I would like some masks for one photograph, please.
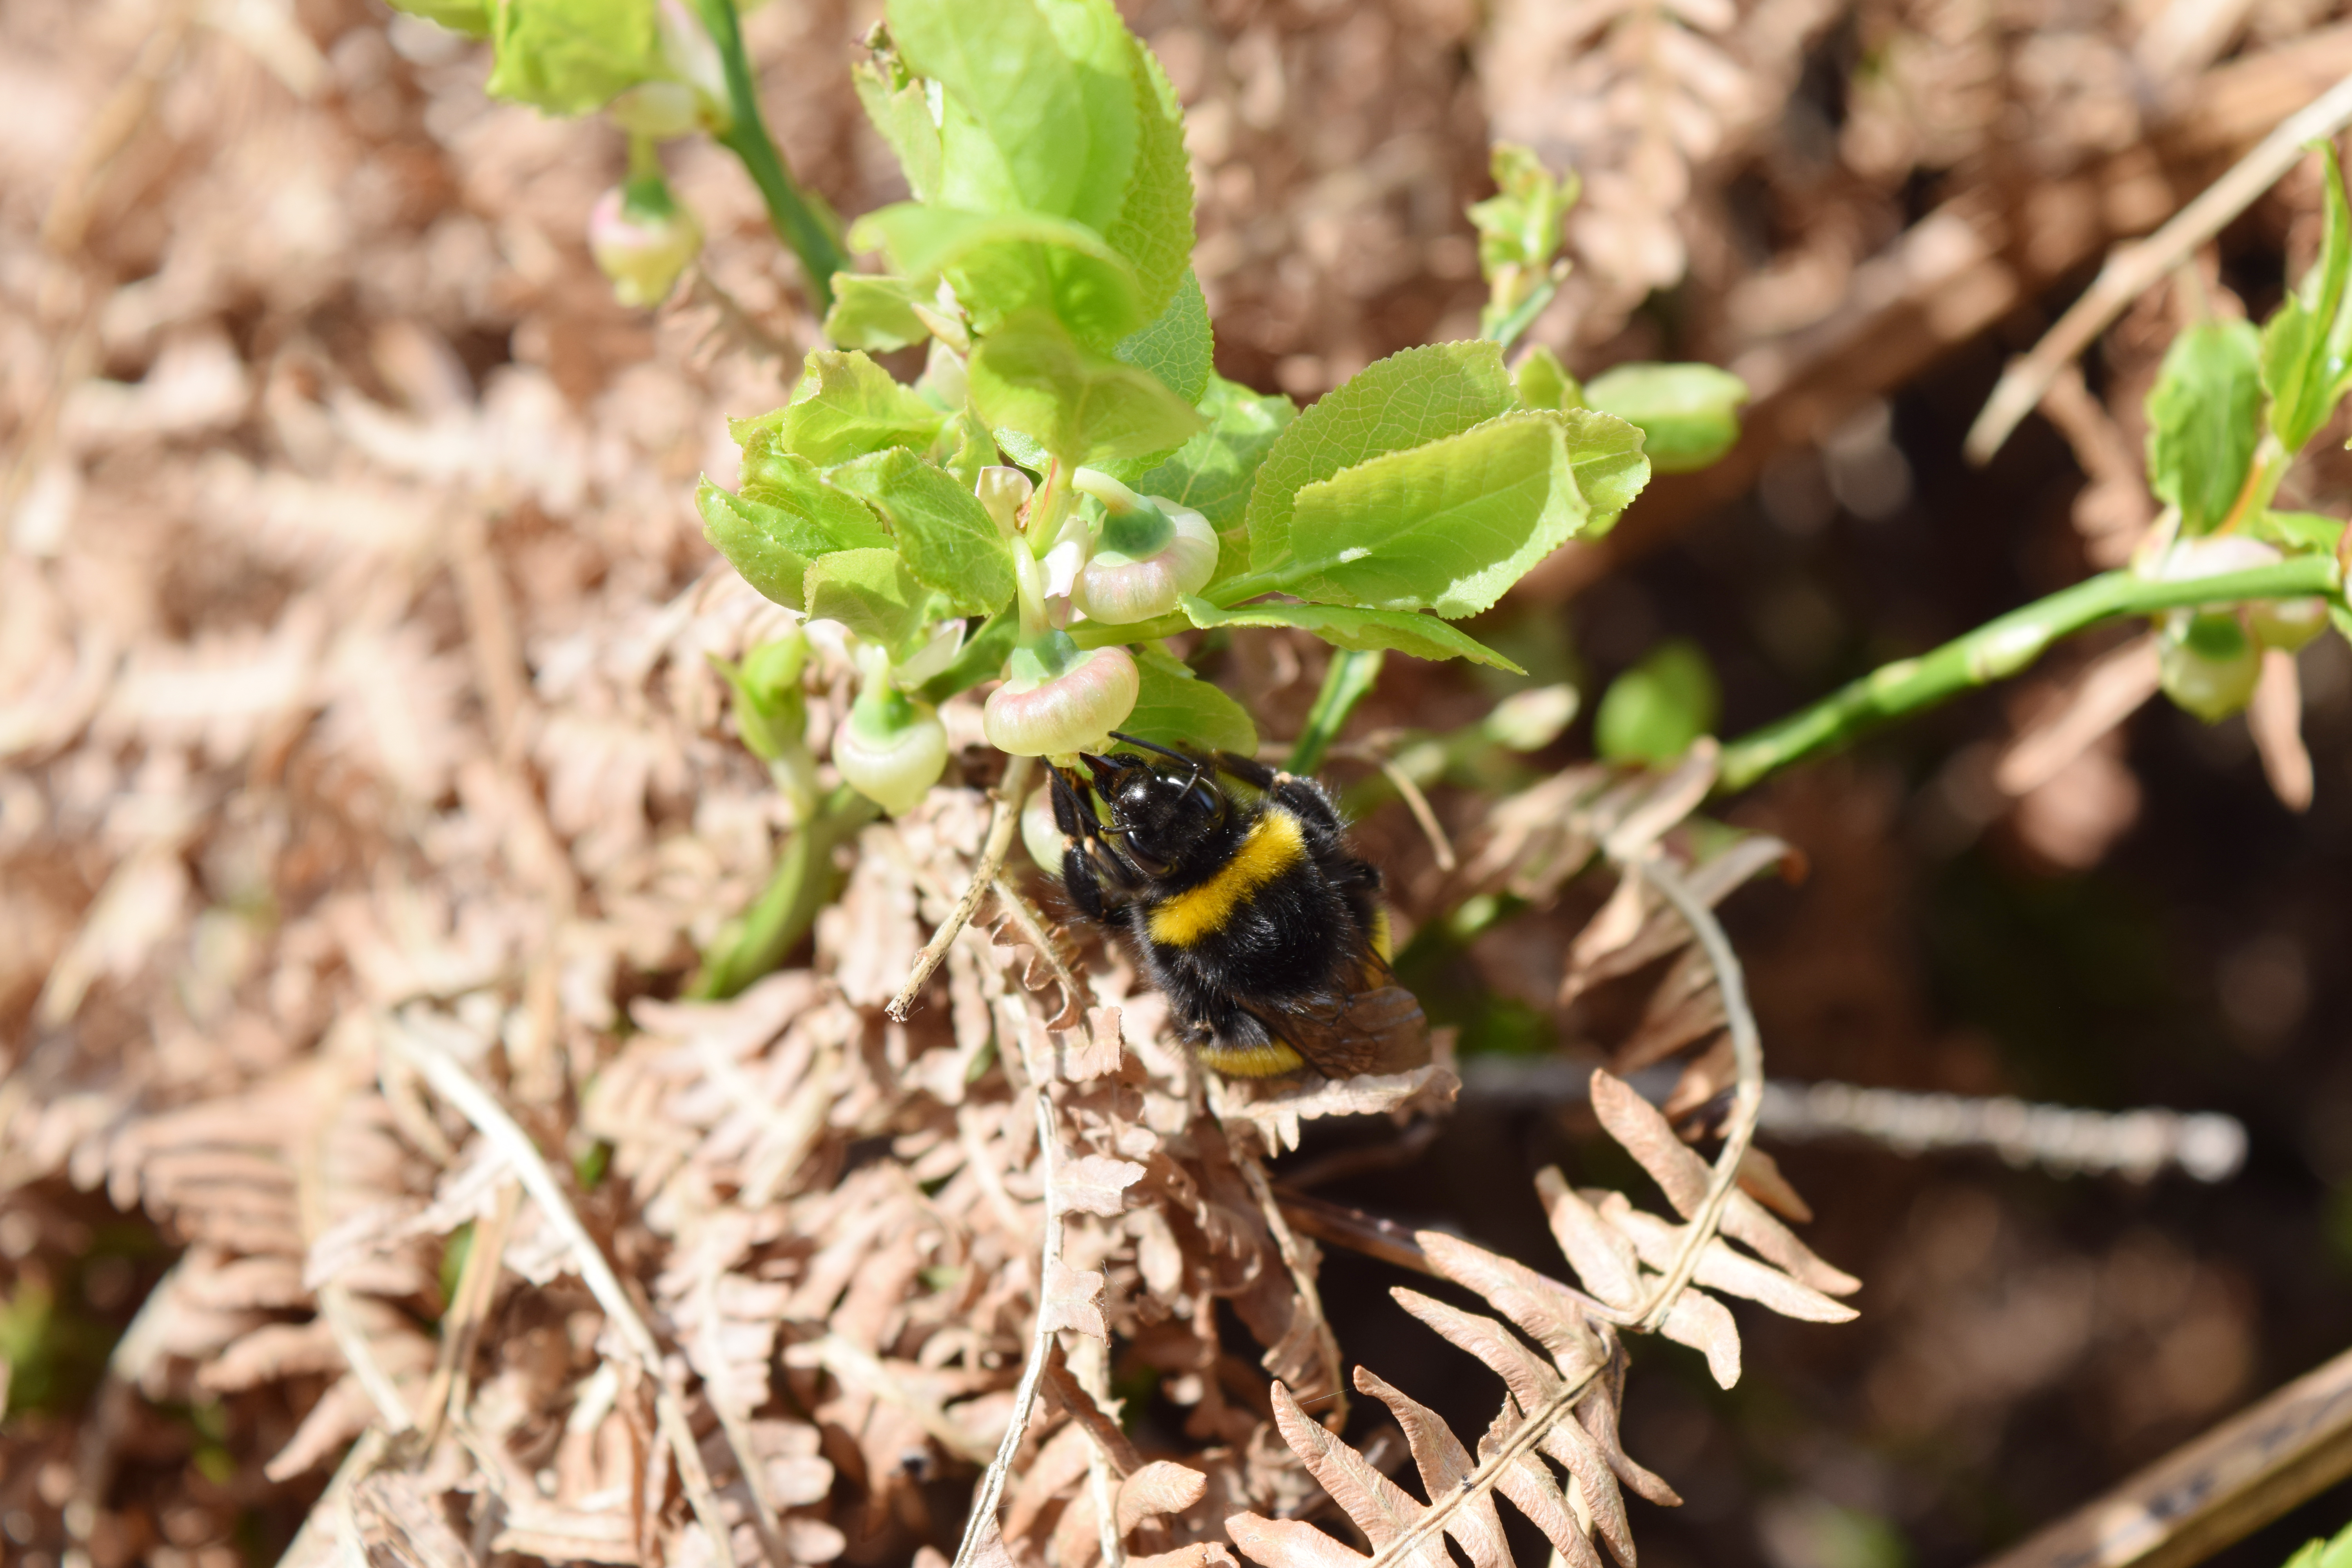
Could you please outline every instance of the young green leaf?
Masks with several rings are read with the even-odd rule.
[[[1584,537],[1597,537],[1606,532],[1648,482],[1653,468],[1644,449],[1645,432],[1615,416],[1590,409],[1573,407],[1552,416],[1559,420],[1568,440],[1571,468],[1592,516]]]
[[[853,64],[852,82],[868,118],[896,154],[910,192],[918,202],[936,201],[940,171],[940,134],[928,101],[933,86],[908,70],[885,26],[877,26],[867,40],[875,57],[872,61]]]
[[[926,447],[935,437],[945,416],[913,390],[901,384],[863,353],[819,350],[807,355],[803,375],[790,405],[757,418],[730,422],[731,434],[749,452],[755,439],[766,434],[776,451],[802,455],[822,467],[830,467],[872,452],[896,447]]]
[[[824,537],[803,527],[799,519],[780,509],[745,500],[704,479],[697,488],[696,501],[709,540],[751,585],[772,601],[795,610],[803,608],[803,580],[811,561],[827,552]]]
[[[1591,513],[1573,476],[1567,437],[1559,416],[1523,411],[1506,415],[1462,434],[1363,462],[1297,491],[1289,560],[1275,574],[1255,574],[1223,584],[1220,598],[1239,598],[1242,588],[1260,582],[1306,597],[1368,608],[1431,610],[1453,619],[1488,608],[1520,576],[1582,526]]]
[[[1184,145],[1182,110],[1173,87],[1148,48],[1130,36],[1128,39],[1130,76],[1135,94],[1138,134],[1134,164],[1117,216],[1104,230],[1105,240],[1131,261],[1139,279],[1141,301],[1149,313],[1159,314],[1176,293],[1189,268],[1195,239],[1191,161]]]
[[[983,6],[968,0],[893,0],[887,9],[891,32],[909,68],[943,87],[940,202],[981,213],[1023,211],[1073,218],[1100,232],[1118,216],[1137,154],[1137,108],[1127,31],[1108,0],[998,0]]]
[[[835,552],[814,563],[808,567],[803,590],[809,617],[837,621],[856,634],[894,650],[902,647],[931,619],[932,595],[911,575],[895,550],[875,549]]]
[[[824,321],[824,333],[836,347],[881,352],[901,348],[925,340],[929,333],[912,308],[915,301],[929,302],[929,293],[906,279],[840,272],[834,275],[834,301]]]
[[[1586,405],[1640,426],[1646,437],[1644,452],[1657,472],[1679,472],[1703,468],[1717,460],[1738,441],[1739,431],[1737,409],[1750,395],[1745,384],[1729,373],[1704,363],[1641,363],[1618,366],[1586,384],[1582,392]]]
[[[1581,386],[1549,348],[1539,344],[1528,351],[1522,358],[1513,375],[1520,404],[1528,408],[1549,411],[1563,411],[1586,407]]]
[[[1040,443],[1047,454],[1067,465],[1147,455],[1178,447],[1202,426],[1202,417],[1153,374],[1080,346],[1053,318],[1034,312],[982,341],[967,368],[973,408],[992,426],[1024,433]]]
[[[968,491],[975,490],[982,469],[999,464],[999,451],[986,426],[966,407],[960,408],[949,418],[929,455]]]
[[[889,521],[898,549],[913,577],[940,595],[953,614],[991,614],[1012,600],[1015,584],[1009,543],[972,492],[949,473],[902,447],[869,455],[833,470],[832,482],[869,500]]]
[[[2287,453],[2295,454],[2326,421],[2352,381],[2352,309],[2347,309],[2347,279],[2352,277],[2352,210],[2348,210],[2343,178],[2332,143],[2319,143],[2325,164],[2325,226],[2321,250],[2314,264],[2262,331],[2262,382],[2271,399],[2268,423]]]
[[[1213,374],[1197,407],[1209,424],[1177,450],[1129,482],[1140,493],[1163,497],[1202,513],[1220,533],[1220,570],[1229,576],[1247,570],[1249,552],[1241,521],[1259,468],[1273,445],[1297,412],[1282,394],[1262,395]]]
[[[1181,603],[1187,617],[1199,628],[1242,626],[1301,627],[1339,647],[1363,652],[1391,650],[1430,661],[1459,658],[1516,674],[1527,673],[1521,667],[1444,621],[1426,613],[1354,608],[1325,605],[1262,601],[1226,610],[1197,596],[1187,596]]]
[[[493,26],[488,0],[390,0],[394,9],[425,19],[471,37],[479,38],[488,37]]]
[[[747,446],[739,479],[740,502],[774,510],[792,516],[797,528],[808,531],[809,543],[793,545],[813,557],[835,550],[887,546],[889,534],[870,509],[856,498],[829,484],[810,458],[775,449],[770,432],[761,432]]]
[[[627,88],[665,74],[655,6],[638,0],[509,0],[493,7],[495,66],[485,88],[490,96],[530,104],[552,115],[570,116],[593,112]]]
[[[1112,352],[1117,359],[1152,373],[1188,404],[1200,404],[1211,376],[1213,340],[1205,300],[1195,277],[1188,268],[1158,319],[1118,343]]]
[[[2242,321],[2206,321],[2181,331],[2167,352],[2157,383],[2147,398],[2149,489],[2161,500],[2179,509],[2182,533],[2192,536],[2209,532],[2226,519],[2242,489],[2257,439],[2260,342],[2253,326]]]
[[[1188,667],[1159,647],[1147,645],[1136,653],[1140,689],[1135,708],[1118,727],[1123,732],[1164,744],[1231,751],[1244,756],[1255,755],[1258,741],[1254,723],[1241,705],[1213,684],[1197,678]]]
[[[1694,643],[1678,638],[1661,645],[1611,683],[1595,715],[1595,746],[1603,758],[1664,763],[1681,756],[1696,739],[1713,728],[1720,710],[1717,679],[1703,652]]]
[[[1023,313],[1043,311],[1059,318],[1073,335],[1092,346],[1108,348],[1150,321],[1131,264],[1085,225],[1046,215],[1016,213],[994,215],[908,203],[887,206],[864,216],[851,230],[850,245],[858,250],[883,248],[899,271],[919,284],[945,276],[983,333]]]
[[[1516,395],[1496,343],[1476,341],[1436,344],[1402,351],[1366,368],[1293,420],[1276,440],[1259,468],[1248,505],[1249,567],[1253,574],[1280,570],[1291,560],[1294,499],[1302,488],[1374,458],[1460,434],[1516,406]]]
[[[2254,538],[2274,544],[2291,553],[2319,552],[2333,554],[2336,552],[2347,525],[2346,520],[2312,512],[2265,510],[2246,530]]]
[[[1481,336],[1504,345],[1515,340],[1549,301],[1556,286],[1550,264],[1560,245],[1562,220],[1578,198],[1581,184],[1573,172],[1556,180],[1530,148],[1499,142],[1491,149],[1490,168],[1499,194],[1470,206],[1467,213],[1479,233],[1479,258],[1491,295],[1481,313]]]

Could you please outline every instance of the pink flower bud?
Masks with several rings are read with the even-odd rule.
[[[676,203],[657,179],[631,181],[628,186],[610,189],[597,202],[589,222],[589,245],[598,266],[614,284],[615,297],[625,305],[646,309],[661,304],[701,247],[702,233],[691,212]]]
[[[845,783],[894,816],[903,815],[921,801],[944,771],[948,749],[946,731],[933,709],[884,685],[875,685],[857,700],[834,737],[831,754]]]
[[[2250,627],[2257,640],[2265,647],[2290,652],[2298,651],[2327,627],[2329,617],[2326,603],[2318,596],[2252,602],[2247,606]]]
[[[1092,620],[1110,625],[1133,625],[1170,612],[1183,595],[1199,592],[1213,576],[1219,554],[1218,536],[1202,514],[1157,498],[1150,498],[1136,510],[1106,519],[1101,543],[1077,579],[1072,602]]]
[[[2176,611],[2167,617],[2159,640],[2159,677],[2163,691],[2177,705],[2210,724],[2246,707],[2261,677],[2261,647],[2249,637],[2234,614],[2210,612],[2195,614]]]
[[[1050,633],[1036,645],[1017,649],[1009,663],[1009,679],[985,700],[982,728],[990,743],[1011,754],[1064,756],[1099,746],[1132,711],[1139,693],[1139,674],[1131,655],[1118,646],[1078,651],[1065,633]]]

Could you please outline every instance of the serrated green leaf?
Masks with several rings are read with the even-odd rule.
[[[1366,609],[1324,605],[1262,601],[1226,610],[1197,596],[1187,596],[1181,603],[1187,617],[1199,628],[1243,626],[1302,627],[1339,647],[1364,652],[1391,650],[1431,661],[1460,658],[1515,674],[1526,674],[1521,667],[1444,621],[1426,613]]]
[[[813,542],[805,550],[812,557],[834,550],[886,546],[889,542],[887,531],[862,500],[830,485],[813,461],[803,457],[776,450],[768,433],[761,433],[746,448],[739,478],[740,500],[787,513]]]
[[[1580,196],[1580,181],[1573,170],[1559,178],[1552,175],[1531,148],[1507,142],[1496,142],[1490,153],[1490,174],[1497,187],[1497,195],[1470,205],[1467,212],[1478,234],[1481,270],[1491,284],[1507,268],[1533,272],[1545,268],[1560,247],[1562,220]]]
[[[1595,538],[1607,531],[1649,481],[1652,465],[1644,450],[1645,432],[1620,417],[1592,409],[1572,408],[1552,415],[1560,421],[1568,441],[1571,468],[1591,516],[1584,536]]]
[[[485,88],[490,96],[532,105],[552,115],[572,116],[597,110],[625,89],[665,74],[654,5],[640,0],[501,0],[493,13],[495,66]]]
[[[1092,346],[1107,347],[1143,327],[1150,319],[1132,265],[1089,227],[1067,219],[1035,214],[994,215],[908,203],[894,205],[866,215],[851,228],[850,245],[858,250],[883,248],[899,271],[918,283],[946,276],[976,328],[984,333],[1022,313],[1043,310],[1058,317],[1075,336]]]
[[[2208,533],[2226,519],[2242,489],[2257,440],[2260,341],[2253,326],[2242,321],[2208,321],[2192,324],[2175,337],[2147,401],[2148,479],[2153,494],[2179,510],[2183,535]]]
[[[947,471],[901,447],[870,455],[835,469],[830,477],[835,484],[866,499],[887,518],[898,550],[913,577],[940,595],[950,610],[957,615],[987,615],[1011,601],[1015,584],[1009,543],[971,491]]]
[[[811,618],[837,621],[855,634],[896,650],[910,640],[931,618],[932,596],[908,571],[896,550],[877,549],[839,552],[812,563],[806,572],[803,593],[807,613]]]
[[[756,418],[730,421],[730,431],[749,455],[763,436],[770,449],[806,457],[821,467],[830,467],[874,451],[898,447],[926,447],[935,437],[946,416],[862,353],[819,350],[806,355],[803,373],[790,405]]]
[[[1681,638],[1661,645],[1610,685],[1595,715],[1595,745],[1601,755],[1611,760],[1663,763],[1680,757],[1698,737],[1710,731],[1719,713],[1719,691],[1711,666],[1696,644]]]
[[[1201,416],[1151,374],[1082,347],[1051,317],[1033,313],[982,340],[967,368],[972,406],[991,426],[1026,433],[1064,463],[1087,463],[1142,455],[1178,447],[1203,425]]]
[[[1298,490],[1296,500],[1291,558],[1265,584],[1317,601],[1392,610],[1431,609],[1450,619],[1486,610],[1520,576],[1582,526],[1591,514],[1574,479],[1560,417],[1521,410],[1460,435],[1371,459]],[[1224,596],[1237,596],[1243,584],[1238,579],[1223,584]]]
[[[488,0],[390,0],[394,9],[423,18],[471,37],[479,38],[489,36],[493,25]]]
[[[1216,686],[1197,677],[1181,661],[1158,647],[1146,646],[1136,652],[1140,686],[1136,707],[1118,727],[1120,731],[1165,745],[1230,751],[1244,756],[1255,756],[1259,742],[1253,721],[1240,704]]]
[[[940,173],[940,136],[929,102],[932,86],[908,70],[885,31],[877,40],[876,59],[852,65],[853,84],[868,118],[895,153],[911,194],[918,202],[936,201]]]
[[[2265,510],[2246,530],[2253,537],[2276,545],[2291,553],[2336,553],[2347,526],[2346,520],[2317,513]]]
[[[1220,533],[1219,574],[1228,577],[1247,570],[1249,552],[1243,519],[1258,468],[1278,437],[1296,416],[1296,407],[1282,394],[1262,395],[1213,374],[1197,406],[1208,426],[1175,451],[1128,482],[1140,493],[1160,496],[1200,512]]]
[[[984,213],[1019,210],[1074,218],[1099,231],[1115,220],[1135,162],[1138,127],[1126,29],[1107,0],[1002,0],[982,6],[968,0],[892,0],[887,11],[892,35],[909,68],[943,85],[940,199],[944,205]]]
[[[1195,277],[1188,268],[1158,319],[1115,345],[1114,357],[1153,374],[1188,404],[1201,403],[1212,372],[1213,339],[1205,300]]]
[[[697,510],[704,521],[705,536],[751,585],[772,601],[796,610],[803,608],[803,577],[812,560],[825,552],[821,537],[799,526],[799,520],[778,509],[747,501],[704,479],[696,490]]]
[[[2348,210],[2343,178],[2332,143],[2319,142],[2325,166],[2325,224],[2321,254],[2262,331],[2262,383],[2271,400],[2268,418],[2271,428],[2289,455],[2295,453],[2328,421],[2352,377],[2352,309],[2347,309],[2347,279],[2352,279],[2352,210]]]
[[[982,469],[999,464],[999,452],[984,423],[967,407],[957,411],[943,428],[932,450],[932,459],[952,475],[967,491],[975,491]]]
[[[1725,455],[1739,437],[1738,409],[1750,395],[1744,381],[1717,367],[1701,363],[1636,363],[1618,366],[1584,384],[1585,405],[1640,426],[1646,437],[1644,451],[1654,470],[1663,473],[1686,471],[1708,466]]]
[[[1523,356],[1514,373],[1514,383],[1521,405],[1528,408],[1553,411],[1586,408],[1580,385],[1549,348],[1538,343]]]
[[[1138,128],[1135,161],[1117,216],[1104,230],[1104,238],[1134,264],[1144,310],[1154,316],[1162,311],[1189,269],[1195,238],[1194,201],[1190,158],[1184,147],[1181,104],[1160,64],[1139,40],[1129,37],[1128,48]]]
[[[929,303],[929,292],[908,279],[845,272],[834,275],[834,300],[822,327],[825,337],[838,348],[886,352],[926,340],[929,333],[911,306],[918,300]]]
[[[1375,363],[1314,404],[1282,431],[1258,469],[1246,511],[1249,568],[1253,574],[1280,570],[1290,559],[1294,499],[1301,488],[1374,458],[1459,434],[1515,406],[1516,395],[1496,343],[1474,341],[1412,348]]]

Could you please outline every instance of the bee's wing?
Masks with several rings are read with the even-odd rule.
[[[1274,1036],[1293,1047],[1324,1076],[1338,1079],[1363,1073],[1394,1073],[1426,1065],[1431,1059],[1425,1016],[1415,997],[1402,986],[1390,983],[1364,990],[1325,993],[1289,1005],[1276,1005],[1251,1009]]]

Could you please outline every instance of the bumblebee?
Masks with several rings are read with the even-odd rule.
[[[1402,1070],[1430,1060],[1425,1018],[1416,1000],[1392,979],[1379,870],[1351,852],[1335,801],[1322,785],[1227,752],[1197,758],[1115,732],[1112,738],[1153,757],[1080,755],[1089,777],[1055,768],[1052,785],[1055,822],[1068,840],[1062,865],[1064,886],[1079,914],[1125,929],[1148,975],[1169,998],[1181,1036],[1207,1067],[1231,1077],[1274,1078],[1309,1067],[1329,1078]],[[1249,793],[1229,792],[1227,777]]]

